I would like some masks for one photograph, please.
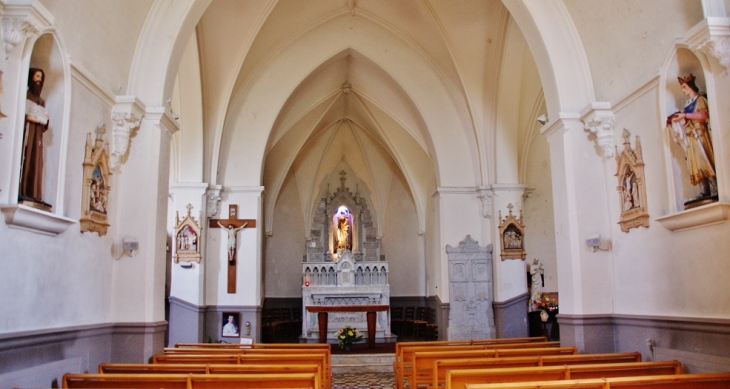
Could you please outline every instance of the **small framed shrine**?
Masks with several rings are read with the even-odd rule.
[[[201,237],[202,227],[199,223],[200,216],[197,220],[191,216],[192,204],[187,204],[187,216],[181,220],[176,212],[175,231],[175,250],[173,256],[175,263],[184,262],[195,262],[200,263],[201,259],[201,253],[200,249],[201,245]]]
[[[110,189],[109,181],[111,173],[109,166],[109,153],[103,139],[106,129],[105,124],[96,129],[96,137],[92,143],[92,133],[87,134],[87,139],[83,164],[84,174],[82,193],[82,202],[80,222],[80,232],[95,232],[100,236],[105,235],[109,226],[107,210]]]
[[[649,215],[647,209],[647,203],[646,188],[644,174],[644,165],[638,136],[636,136],[635,148],[632,150],[629,139],[629,134],[628,130],[624,129],[623,134],[624,141],[623,148],[620,153],[616,151],[617,169],[616,176],[618,180],[617,190],[619,194],[619,201],[621,212],[619,222],[622,232],[628,232],[630,228],[649,227]]]
[[[509,209],[509,213],[507,217],[502,220],[501,209],[499,213],[499,219],[501,223],[499,227],[501,251],[501,259],[519,259],[526,260],[526,253],[524,249],[524,225],[522,219],[522,212],[520,211],[519,219],[515,218],[512,212],[514,206],[510,203],[507,207]]]

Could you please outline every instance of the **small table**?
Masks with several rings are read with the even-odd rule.
[[[390,305],[384,304],[379,305],[312,305],[306,306],[307,311],[318,313],[319,343],[326,343],[327,335],[328,312],[366,312],[367,324],[368,342],[369,348],[374,348],[375,344],[375,334],[376,312],[387,311]]]

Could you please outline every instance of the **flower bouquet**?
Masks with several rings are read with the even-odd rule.
[[[551,300],[551,298],[543,292],[539,292],[536,296],[532,301],[532,303],[535,307],[536,310],[543,311],[553,311],[558,309],[558,304],[556,300]]]
[[[363,335],[359,335],[359,331],[356,329],[349,326],[351,325],[347,325],[335,332],[335,336],[338,341],[340,348],[350,349],[351,344],[359,341],[363,339]]]

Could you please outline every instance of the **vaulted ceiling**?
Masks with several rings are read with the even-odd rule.
[[[375,214],[384,203],[392,177],[399,174],[408,184],[422,225],[426,198],[449,179],[458,181],[460,173],[476,186],[483,177],[492,136],[490,109],[495,105],[498,74],[509,16],[501,1],[369,0],[299,0],[259,1],[213,0],[197,26],[203,96],[205,164],[209,181],[230,185],[248,180],[238,174],[239,166],[261,164],[260,182],[265,188],[265,216],[269,219],[284,181],[296,179],[305,221],[328,185],[337,182],[339,171],[347,170],[349,187],[357,187],[373,203]],[[459,173],[441,177],[449,164]]]

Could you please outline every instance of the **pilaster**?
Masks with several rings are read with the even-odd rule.
[[[164,320],[164,314],[167,225],[168,185],[171,134],[175,129],[163,109],[152,109],[148,108],[140,122],[134,143],[130,145],[123,172],[118,175],[119,191],[119,203],[116,209],[117,233],[114,250],[115,257],[120,257],[114,265],[112,295],[112,322],[151,322]],[[138,241],[138,248],[134,257],[120,256],[118,244],[124,239]]]
[[[200,263],[189,262],[171,263],[171,274],[170,296],[197,306],[205,305],[204,277],[207,260],[205,255],[206,241],[204,238],[200,243],[203,256]],[[172,226],[172,232],[175,228],[173,219],[177,213],[183,219],[187,213],[187,204],[192,205],[191,214],[203,228],[201,236],[206,236],[207,228],[206,209],[207,205],[206,192],[209,184],[203,183],[175,183],[170,186],[170,194],[172,198],[172,204],[167,219]],[[173,245],[174,241],[174,236],[169,244]]]
[[[612,230],[608,213],[608,196],[613,188],[606,187],[611,180],[606,175],[605,163],[611,162],[603,158],[596,156],[594,144],[586,138],[583,124],[576,113],[562,116],[542,132],[547,135],[550,148],[551,167],[553,178],[553,192],[557,263],[559,275],[558,286],[560,297],[560,314],[612,314],[613,288],[612,259],[610,250],[593,252],[585,245],[585,237],[598,233],[605,239],[609,238]],[[586,333],[573,332],[574,338],[564,337],[561,331],[561,342],[568,344],[584,344]]]
[[[500,235],[499,226],[502,222],[499,217],[494,217],[493,222],[491,241],[494,242],[494,258],[497,259],[493,261],[495,284],[495,302],[503,302],[511,299],[517,296],[527,293],[527,287],[525,273],[525,264],[524,260],[518,259],[511,259],[501,260],[501,248],[500,241],[502,238]],[[501,212],[502,217],[506,217],[508,213],[508,207],[511,203],[513,207],[512,213],[518,216],[522,209],[523,196],[527,188],[527,185],[521,184],[493,184],[492,189],[494,193],[493,200],[493,206],[497,215]],[[528,241],[531,231],[525,231],[524,239]]]

